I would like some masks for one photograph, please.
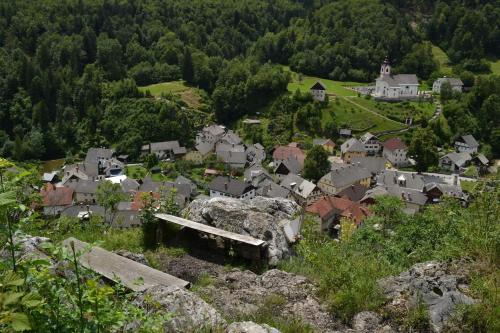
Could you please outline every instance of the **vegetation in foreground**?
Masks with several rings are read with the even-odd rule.
[[[335,242],[320,233],[314,220],[306,219],[303,231],[304,238],[297,247],[297,257],[282,263],[282,269],[311,277],[319,286],[319,294],[327,303],[333,315],[348,323],[355,313],[365,310],[377,310],[386,302],[377,286],[377,280],[385,276],[397,274],[416,263],[432,260],[444,260],[467,257],[473,259],[475,274],[472,278],[472,297],[481,301],[474,305],[464,307],[461,314],[460,325],[464,332],[497,332],[500,328],[499,312],[500,300],[498,296],[500,259],[500,189],[488,190],[483,186],[474,191],[474,201],[469,208],[463,208],[453,201],[447,201],[442,204],[429,207],[423,213],[412,216],[408,216],[403,213],[400,201],[396,198],[385,198],[373,207],[375,214],[371,217],[347,241]],[[409,317],[419,317],[419,309]],[[408,320],[407,324],[411,326],[412,320]],[[421,320],[414,320],[416,326]]]

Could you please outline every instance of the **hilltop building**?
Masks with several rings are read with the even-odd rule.
[[[319,81],[317,81],[310,89],[310,91],[313,97],[313,99],[321,102],[325,101],[326,95],[326,86],[322,83]]]
[[[394,101],[410,99],[414,99],[418,97],[418,89],[419,85],[417,76],[414,74],[401,74],[393,75],[391,72],[391,66],[387,57],[381,66],[379,78],[376,79],[376,83],[374,97],[379,99],[388,100],[394,100]]]

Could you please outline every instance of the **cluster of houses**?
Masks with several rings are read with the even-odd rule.
[[[313,144],[323,147],[330,155],[331,169],[315,183],[302,177],[306,153],[297,142],[274,147],[268,159],[266,151],[261,144],[246,145],[236,133],[218,124],[204,127],[198,134],[194,149],[189,151],[176,141],[152,143],[142,147],[142,154],[154,154],[160,159],[170,161],[181,158],[201,164],[210,156],[216,156],[218,160],[226,165],[229,172],[233,169],[243,170],[241,177],[222,176],[220,171],[206,172],[209,182],[204,190],[211,197],[226,197],[242,199],[251,199],[257,196],[293,199],[309,213],[318,216],[322,230],[334,236],[339,234],[341,219],[348,219],[358,226],[371,214],[370,207],[380,195],[395,196],[402,199],[407,213],[414,214],[426,205],[439,202],[444,194],[465,203],[468,197],[461,189],[458,175],[431,174],[402,171],[396,169],[413,164],[406,145],[400,138],[396,137],[383,141],[373,134],[368,132],[356,138],[345,132],[345,140],[339,147],[330,139],[318,138],[313,140]],[[43,174],[44,187],[41,191],[43,212],[47,215],[57,215],[87,218],[93,214],[104,214],[106,210],[97,203],[97,190],[104,180],[119,184],[125,199],[117,205],[115,214],[109,218],[115,226],[128,227],[140,225],[138,212],[143,208],[142,193],[150,193],[157,198],[174,189],[176,203],[181,208],[200,195],[197,184],[182,175],[173,181],[153,181],[150,176],[137,180],[125,176],[125,156],[116,156],[114,150],[103,148],[90,148],[83,162],[65,166],[61,172]],[[463,170],[467,163],[475,163],[479,166],[486,166],[488,162],[484,156],[477,153],[479,144],[471,135],[464,135],[455,142],[456,151],[440,157],[440,165],[457,173]],[[340,151],[340,156],[334,156],[337,147]]]

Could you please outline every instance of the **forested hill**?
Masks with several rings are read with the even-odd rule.
[[[207,112],[214,111],[219,121],[229,122],[267,103],[285,91],[289,75],[273,63],[288,65],[295,71],[340,80],[370,81],[376,76],[381,58],[389,54],[398,71],[415,72],[424,80],[438,69],[426,40],[430,40],[444,49],[455,64],[472,71],[488,71],[484,57],[498,55],[500,42],[500,8],[497,1],[376,1],[251,0],[245,1],[209,0],[144,0],[112,1],[96,0],[36,1],[15,0],[0,2],[0,154],[18,159],[57,157],[93,145],[115,145],[119,151],[134,152],[144,141],[174,139],[188,142],[191,133],[180,128],[193,128],[195,120],[181,112],[183,104],[171,96],[168,104],[150,99],[136,100],[143,97],[136,87],[154,83],[181,79],[206,91]],[[156,125],[144,134],[150,123]]]

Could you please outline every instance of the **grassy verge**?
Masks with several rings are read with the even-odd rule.
[[[355,102],[369,109],[389,118],[403,123],[408,116],[412,116],[414,120],[423,118],[425,119],[429,119],[433,116],[435,109],[434,103],[430,102],[421,102],[413,101],[393,103],[383,102],[376,101],[372,99],[360,98],[355,98]]]
[[[432,52],[434,59],[438,62],[440,66],[440,70],[443,74],[450,75],[452,74],[452,67],[450,66],[450,62],[448,57],[444,51],[439,47],[435,45],[432,45]]]
[[[194,108],[199,108],[202,104],[201,97],[197,89],[187,86],[184,81],[173,81],[167,82],[159,83],[141,87],[138,89],[143,92],[149,91],[152,96],[159,97],[163,94],[169,94],[169,93],[177,95],[188,105]]]

